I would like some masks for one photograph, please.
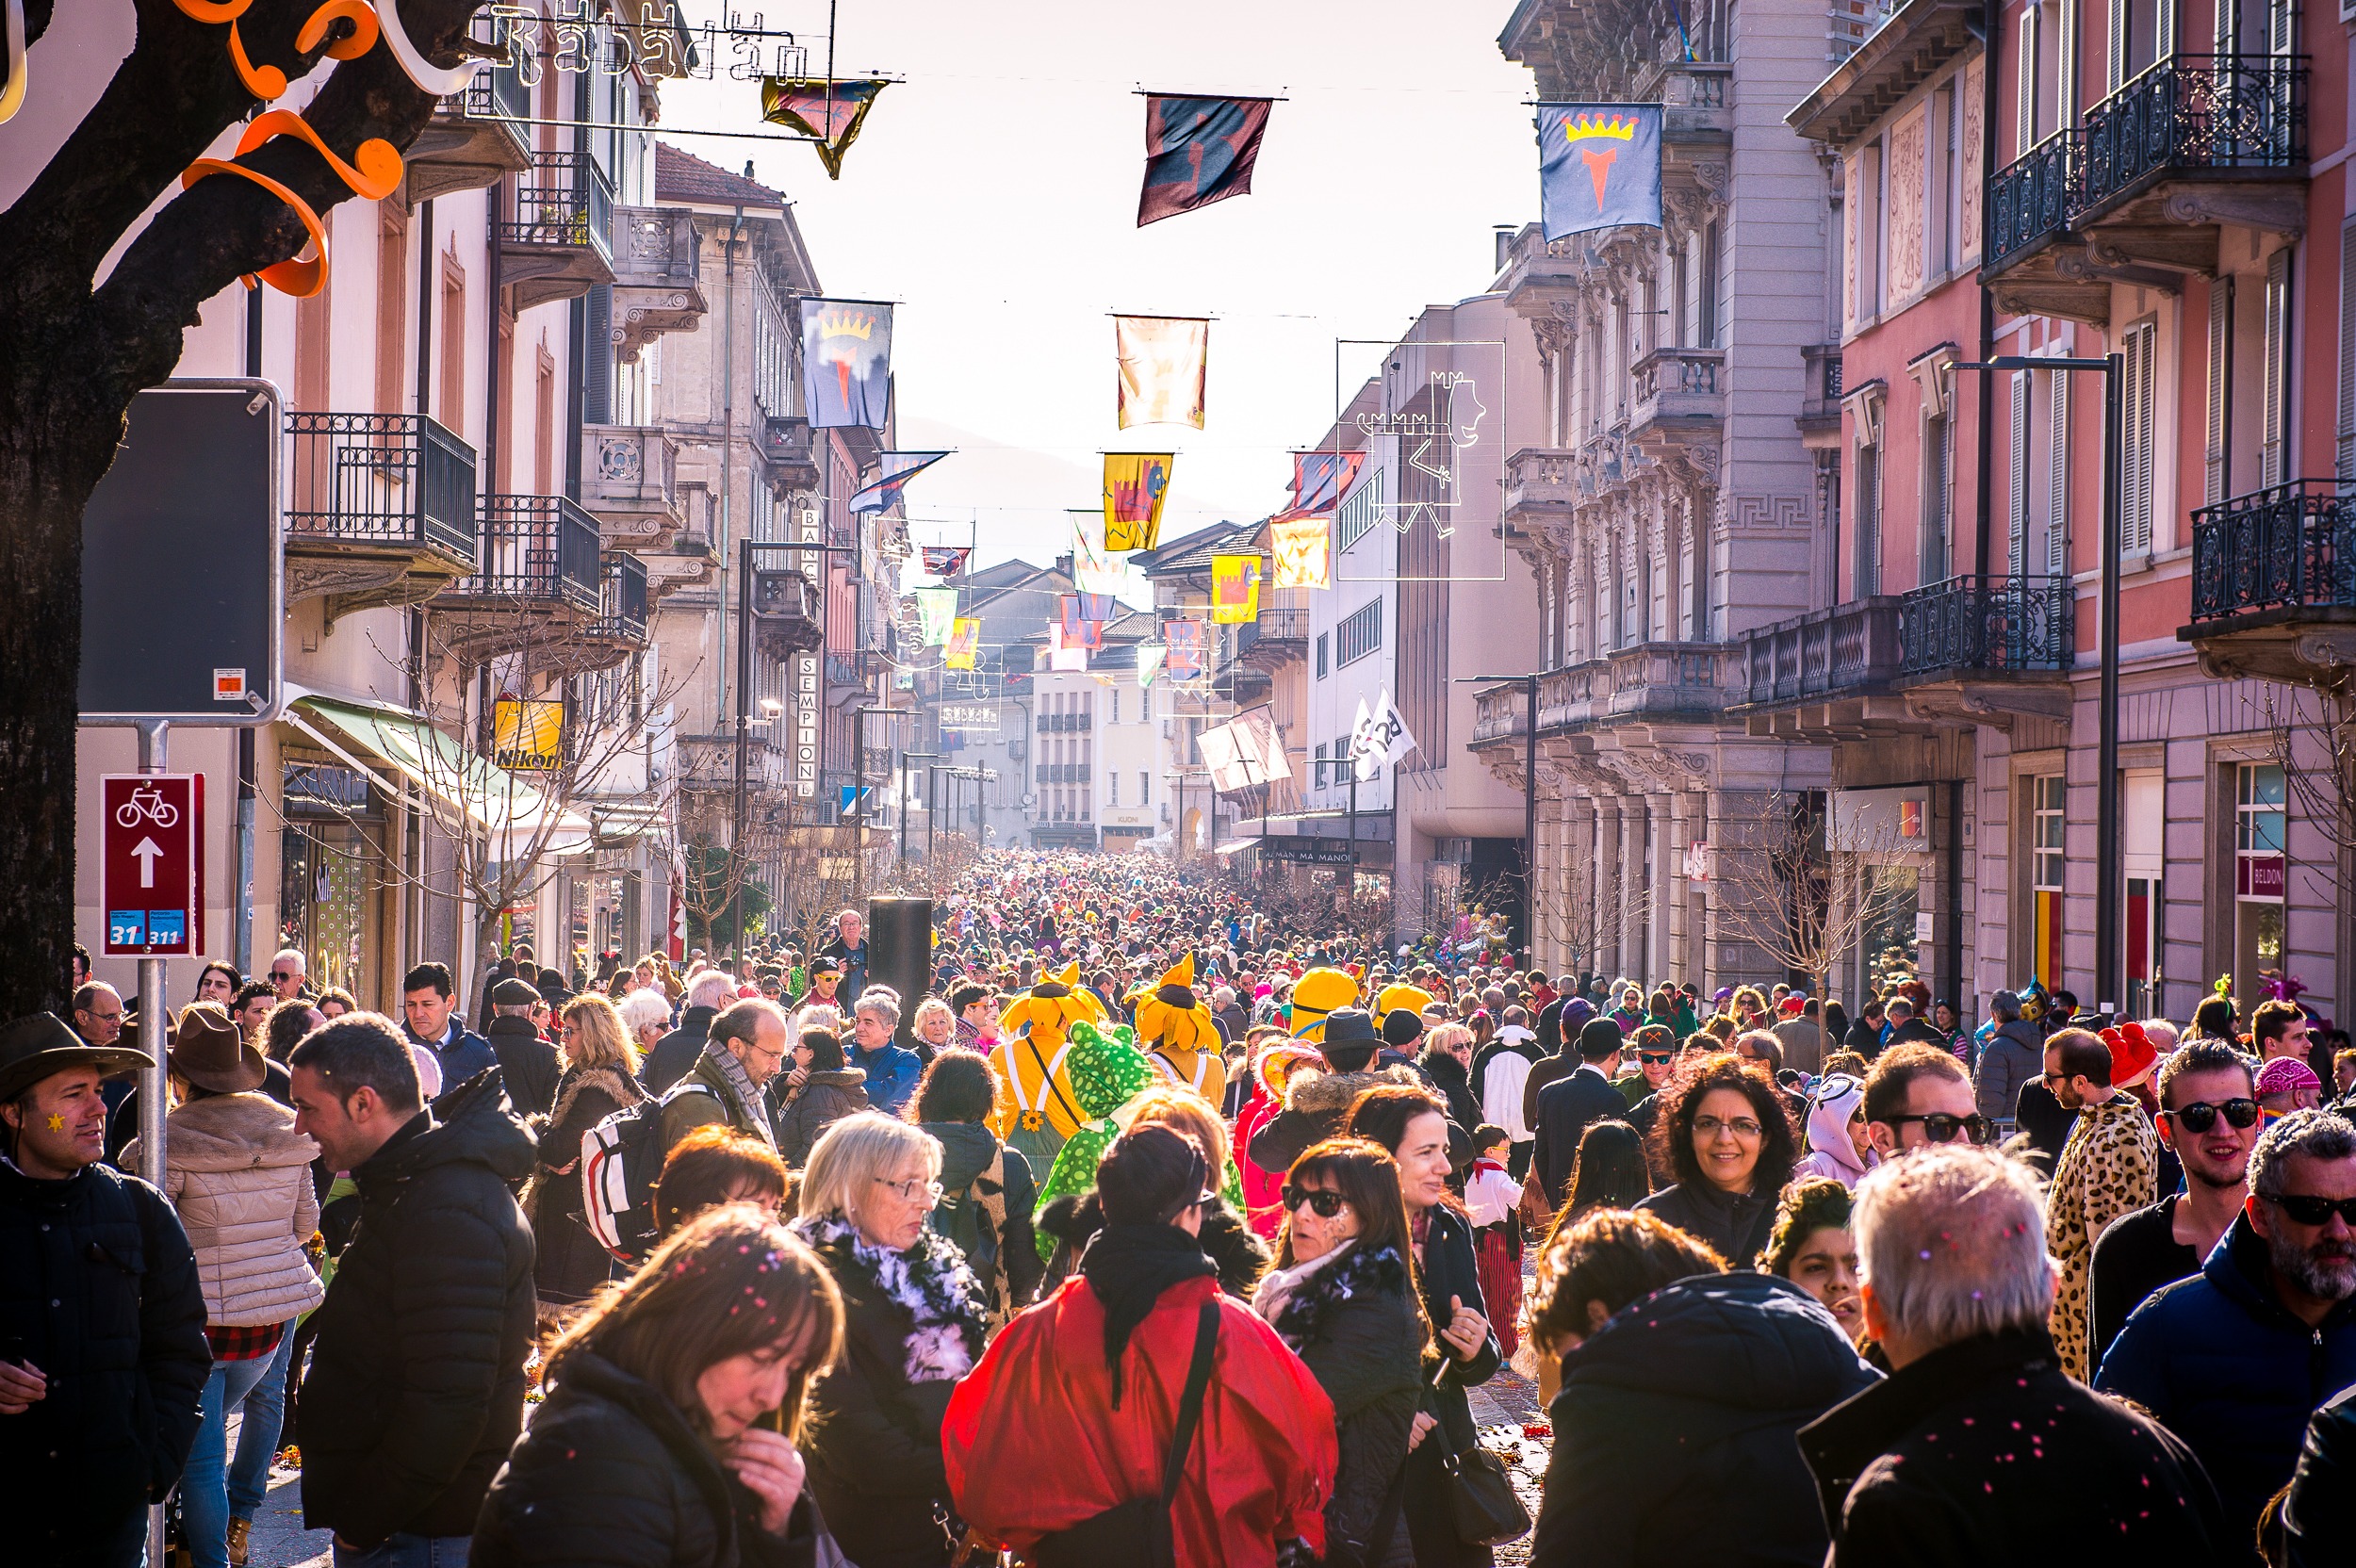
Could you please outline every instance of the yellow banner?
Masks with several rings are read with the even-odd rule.
[[[1263,561],[1256,555],[1214,555],[1212,559],[1212,621],[1219,624],[1243,624],[1256,621],[1258,612],[1257,598]]]
[[[1104,547],[1106,552],[1156,548],[1163,510],[1174,464],[1173,453],[1105,453],[1104,459]]]
[[[501,698],[494,703],[494,761],[499,768],[519,772],[556,772],[564,767],[562,737],[564,704],[557,700]]]
[[[1274,585],[1279,588],[1326,589],[1331,586],[1330,567],[1331,562],[1329,522],[1322,516],[1270,524],[1275,561]]]
[[[957,618],[945,648],[944,666],[954,670],[970,670],[974,669],[981,629],[980,620],[972,618]]]

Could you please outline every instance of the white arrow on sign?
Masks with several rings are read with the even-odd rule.
[[[165,853],[151,838],[142,838],[141,842],[131,851],[131,855],[140,862],[140,887],[152,889],[155,885],[155,861],[164,857]]]

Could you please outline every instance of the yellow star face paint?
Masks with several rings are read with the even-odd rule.
[[[47,1130],[53,1133],[64,1131],[65,1121],[61,1115],[52,1113],[47,1119]]]

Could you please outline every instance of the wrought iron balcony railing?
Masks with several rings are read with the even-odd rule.
[[[2149,175],[2188,170],[2289,170],[2306,161],[2304,56],[2178,56],[2158,61],[2085,114],[2077,211],[2096,206]]]
[[[477,572],[451,584],[444,596],[564,606],[592,614],[600,609],[603,595],[598,536],[595,522],[568,498],[524,495],[490,495],[481,498],[481,562]]]
[[[1902,676],[1983,671],[2016,674],[2068,670],[2074,662],[2074,586],[2067,575],[2009,577],[1959,576],[1906,593],[1902,601],[1900,630]]]
[[[2080,157],[2080,132],[2073,129],[2054,135],[2000,171],[1989,180],[1987,252],[1991,269],[2001,268],[2036,244],[2065,230],[2078,205],[2077,184]]]
[[[368,545],[433,547],[463,562],[478,559],[476,510],[476,454],[469,445],[431,418],[423,416],[295,412],[286,416],[292,482],[284,515],[290,543],[316,541]]]
[[[601,569],[601,597],[599,617],[590,628],[592,636],[644,645],[646,639],[648,617],[647,578],[645,564],[633,555],[624,552],[605,557]]]
[[[2356,496],[2338,493],[2332,481],[2301,481],[2241,496],[2193,511],[2192,624],[2267,611],[2300,608],[2356,609]]]
[[[532,170],[517,184],[513,216],[500,223],[501,240],[512,245],[545,248],[590,248],[611,263],[614,190],[592,156],[584,152],[543,151],[534,154]]]

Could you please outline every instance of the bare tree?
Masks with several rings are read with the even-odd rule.
[[[1541,932],[1549,932],[1561,942],[1560,969],[1585,974],[1606,967],[1607,955],[1615,962],[1625,933],[1648,922],[1657,910],[1655,891],[1643,876],[1625,874],[1609,878],[1597,863],[1584,858],[1564,868],[1560,878],[1538,877],[1533,888],[1532,951]]]
[[[2346,684],[2318,691],[2269,684],[2265,688],[2263,710],[2270,760],[2282,769],[2290,815],[2316,829],[2332,848],[2327,874],[2303,858],[2302,868],[2311,878],[2329,877],[2334,908],[2356,907],[2356,694]]]
[[[735,823],[731,791],[692,790],[681,793],[678,823],[679,875],[689,942],[717,951],[741,944],[748,925],[767,915],[772,901],[765,872],[786,832],[787,798],[768,792],[748,807],[741,831]]]
[[[1826,806],[1822,795],[1773,792],[1759,797],[1756,814],[1723,817],[1713,853],[1714,905],[1723,931],[1760,951],[1772,964],[1808,978],[1813,995],[1826,997],[1831,972],[1889,915],[1910,874],[1887,863],[1899,845],[1893,831],[1873,833],[1864,845],[1833,849]]]

